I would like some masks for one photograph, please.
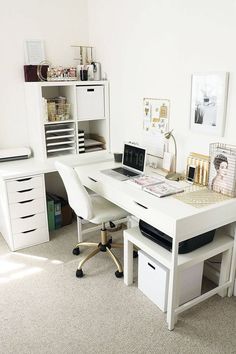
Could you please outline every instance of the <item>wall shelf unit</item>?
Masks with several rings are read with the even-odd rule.
[[[31,147],[36,158],[44,159],[56,157],[61,155],[87,153],[95,153],[102,150],[109,152],[110,147],[109,124],[109,85],[107,81],[75,81],[71,82],[29,82],[25,83],[26,98],[30,143]],[[91,146],[91,140],[93,140],[93,146]]]

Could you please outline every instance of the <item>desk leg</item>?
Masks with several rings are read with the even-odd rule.
[[[124,235],[124,283],[127,285],[131,285],[133,282],[133,245]]]
[[[178,276],[177,269],[178,251],[179,243],[176,239],[172,239],[172,259],[170,271],[169,282],[168,296],[167,317],[168,329],[171,330],[175,329],[174,328],[175,322],[175,311],[177,300],[177,288]]]
[[[230,275],[230,279],[228,280],[232,281],[232,287],[231,285],[228,289],[228,296],[231,297],[233,293],[235,279],[236,267],[236,223],[233,223],[234,231],[234,242],[232,254],[231,268]]]
[[[232,249],[230,249],[222,253],[222,258],[220,270],[219,285],[222,285],[229,280],[230,270],[232,253]],[[222,297],[225,297],[227,294],[227,289],[223,289],[225,290],[221,290],[218,294]]]

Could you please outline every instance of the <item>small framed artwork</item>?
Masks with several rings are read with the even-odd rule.
[[[26,65],[38,65],[43,61],[45,60],[44,43],[43,41],[39,40],[26,40],[25,43],[25,57]]]
[[[191,109],[190,122],[190,126],[191,130],[199,133],[217,136],[223,136],[224,134],[226,111],[228,88],[229,73],[225,72],[210,72],[208,73],[196,73],[192,75]]]

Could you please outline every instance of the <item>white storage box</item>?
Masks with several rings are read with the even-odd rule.
[[[167,310],[168,295],[169,277],[169,270],[157,261],[142,251],[139,251],[138,272],[138,288],[165,313]],[[202,278],[203,272],[203,262],[202,262],[181,272],[179,278],[179,304],[182,304],[200,295],[201,293]]]
[[[105,117],[104,96],[104,86],[102,85],[96,85],[92,86],[78,86],[76,87],[77,99],[77,106],[78,120],[89,120],[102,119]]]

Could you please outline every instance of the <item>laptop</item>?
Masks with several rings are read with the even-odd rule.
[[[122,166],[116,168],[104,170],[101,171],[102,173],[112,177],[118,180],[119,180],[123,181],[133,177],[139,176],[144,174],[145,165],[146,161],[146,149],[132,144],[126,143],[125,142],[124,146]]]

